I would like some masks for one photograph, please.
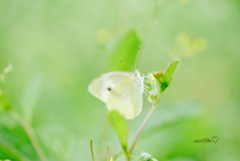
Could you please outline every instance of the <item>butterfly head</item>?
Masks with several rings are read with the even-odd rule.
[[[136,77],[140,78],[141,76],[139,71],[137,70],[135,70],[134,73],[134,77]]]
[[[135,70],[134,73],[134,80],[137,85],[141,85],[142,87],[144,79],[144,74],[141,78],[140,72],[137,70]]]

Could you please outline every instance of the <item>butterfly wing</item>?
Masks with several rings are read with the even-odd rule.
[[[93,80],[90,84],[88,88],[89,92],[101,100],[106,103],[108,98],[109,94],[114,87],[121,81],[124,79],[128,78],[132,78],[133,77],[133,73],[124,71],[114,71],[116,72],[112,72],[104,74]]]
[[[128,119],[132,119],[140,113],[142,109],[142,105],[143,99],[142,100],[143,90],[143,86],[135,83],[135,81],[131,78],[125,78],[125,79],[118,83],[111,91],[108,97],[107,102],[107,107],[110,111],[112,110],[116,110],[126,118]]]

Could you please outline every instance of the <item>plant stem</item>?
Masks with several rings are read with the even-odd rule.
[[[147,123],[156,107],[158,102],[159,102],[160,98],[160,92],[157,96],[157,97],[150,111],[141,125],[135,137],[132,145],[129,151],[129,156],[130,156],[134,148],[138,138],[141,132]],[[130,157],[129,160],[130,161]]]
[[[125,156],[127,157],[127,161],[130,161],[130,153],[129,153]]]
[[[47,158],[40,145],[33,129],[30,124],[23,119],[16,111],[12,110],[10,111],[9,111],[11,116],[17,121],[18,121],[21,126],[23,127],[27,134],[33,146],[41,161],[47,161]]]
[[[92,143],[92,137],[90,140],[90,145],[91,153],[93,161],[95,161],[94,156]]]

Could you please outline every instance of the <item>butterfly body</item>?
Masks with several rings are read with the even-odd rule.
[[[137,69],[133,72],[135,73],[123,71],[117,71],[104,74],[98,77],[91,82],[88,88],[89,92],[93,94],[93,95],[101,100],[105,103],[106,103],[107,107],[110,111],[115,110],[116,110],[126,118],[131,119],[135,117],[141,112],[143,99],[142,98],[144,87],[143,80],[144,82],[144,74],[142,77]]]

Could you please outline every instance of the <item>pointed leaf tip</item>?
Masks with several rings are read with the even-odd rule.
[[[168,87],[172,80],[172,78],[178,64],[179,60],[173,60],[165,71],[164,75],[163,76],[160,80],[161,93]]]
[[[148,99],[150,102],[154,102],[157,97],[157,93],[161,93],[164,92],[167,87],[168,87],[172,80],[173,75],[176,69],[179,62],[179,60],[173,60],[169,65],[165,71],[154,72],[149,74],[149,79],[151,80],[147,82],[148,86],[150,87],[148,91],[149,91]]]

